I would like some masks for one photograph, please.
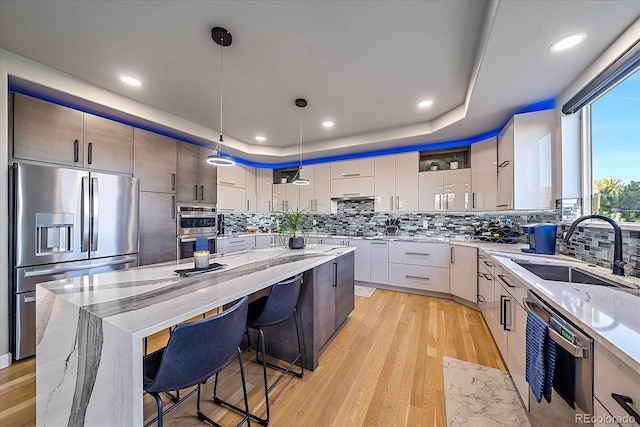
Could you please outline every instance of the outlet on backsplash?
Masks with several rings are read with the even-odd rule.
[[[427,228],[428,230],[428,220],[423,220],[422,224],[422,228],[426,230]]]

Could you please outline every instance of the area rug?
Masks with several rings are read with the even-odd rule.
[[[471,363],[452,358],[443,357],[443,366],[444,388],[447,426],[471,426],[478,427],[485,426],[490,427],[502,425],[507,426],[530,426],[523,406],[508,372]]]
[[[375,288],[362,286],[358,285],[355,285],[355,288],[354,293],[356,296],[367,297],[371,297],[375,290]]]

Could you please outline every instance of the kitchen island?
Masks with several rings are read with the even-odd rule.
[[[353,308],[353,248],[325,245],[308,245],[306,249],[294,251],[277,247],[213,255],[210,261],[225,264],[223,269],[190,277],[180,277],[174,270],[194,267],[191,260],[160,264],[126,270],[67,279],[37,285],[37,318],[36,377],[37,425],[106,425],[134,426],[143,424],[142,373],[143,338],[218,307],[263,290],[276,283],[299,273],[305,273],[299,304],[305,350],[304,359],[305,367],[312,369],[317,366],[319,350],[346,318]],[[276,355],[287,351],[285,340],[279,349],[276,330],[276,340],[267,351]]]

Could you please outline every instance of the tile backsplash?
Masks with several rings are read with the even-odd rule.
[[[337,214],[311,214],[308,225],[311,232],[355,236],[372,236],[385,234],[385,221],[392,219],[399,219],[399,234],[457,239],[462,239],[474,235],[474,229],[493,221],[499,221],[521,232],[521,225],[532,223],[561,223],[563,209],[538,211],[450,212],[408,213],[374,212],[374,200],[354,200],[337,202]],[[560,253],[605,267],[610,267],[613,254],[613,229],[599,227],[577,227],[567,248],[561,238],[568,227],[561,225],[558,229],[557,249]],[[280,222],[280,215],[277,213],[225,214],[225,226],[227,233],[245,232],[248,226],[275,228]],[[640,277],[640,231],[623,230],[623,259],[634,267],[633,275]],[[526,237],[522,235],[517,240],[522,243],[526,242]]]

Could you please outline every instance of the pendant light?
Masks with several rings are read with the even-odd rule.
[[[299,126],[300,130],[300,136],[299,159],[299,164],[297,172],[292,183],[295,185],[309,185],[310,181],[306,178],[302,178],[301,174],[302,168],[302,143],[303,139],[302,116],[302,109],[307,106],[307,100],[300,98],[295,100],[295,105],[300,108],[300,122]]]
[[[232,42],[232,35],[225,29],[221,27],[214,27],[211,31],[212,38],[220,47],[220,136],[213,153],[207,157],[207,163],[216,166],[235,166],[235,160],[231,154],[228,147],[225,146],[223,138],[223,103],[222,74],[222,47],[230,46]],[[224,148],[226,154],[222,152]]]

